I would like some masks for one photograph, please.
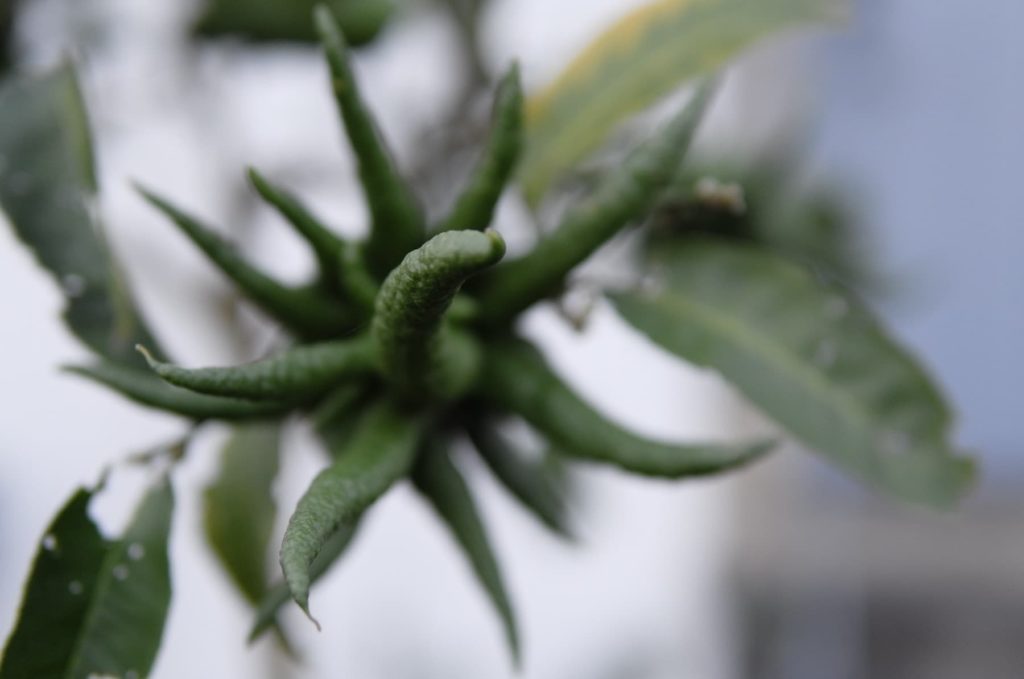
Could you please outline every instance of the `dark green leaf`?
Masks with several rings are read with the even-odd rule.
[[[209,36],[230,35],[253,41],[281,41],[314,43],[317,38],[311,18],[313,8],[322,0],[208,0],[205,11],[194,28],[198,34]],[[327,0],[325,4],[335,13],[348,42],[354,45],[360,45],[372,40],[386,23],[395,7],[395,0]]]
[[[334,386],[363,377],[373,370],[375,361],[374,348],[367,336],[356,338],[296,346],[266,359],[234,367],[189,369],[153,360],[145,349],[140,347],[150,366],[159,377],[169,383],[188,390],[213,396],[276,401],[295,401],[320,395]]]
[[[275,208],[296,230],[309,245],[316,256],[321,272],[326,276],[336,279],[345,241],[317,218],[303,202],[289,191],[270,182],[253,168],[249,168],[248,175],[250,181],[262,199]]]
[[[430,502],[447,525],[466,555],[502,620],[510,650],[517,665],[520,658],[520,646],[515,616],[501,576],[500,569],[487,536],[485,528],[467,484],[444,449],[430,446],[421,455],[413,473],[413,480],[417,488]]]
[[[548,462],[543,458],[531,460],[497,429],[496,422],[476,423],[469,427],[469,435],[474,446],[499,481],[530,511],[543,523],[560,536],[571,539],[573,534],[567,518],[565,476],[551,473]]]
[[[159,649],[171,593],[167,546],[174,500],[169,483],[164,479],[148,492],[121,539],[111,542],[103,539],[86,512],[94,492],[79,491],[57,517],[42,540],[26,590],[19,621],[8,642],[0,672],[1,679],[85,679],[95,675],[147,676]]]
[[[263,401],[258,402],[199,394],[169,385],[148,371],[108,362],[86,366],[66,366],[65,370],[102,384],[139,404],[198,420],[214,419],[233,420],[247,420],[277,418],[285,414],[291,409],[291,404]]]
[[[358,527],[357,521],[340,528],[326,540],[309,568],[310,585],[315,584],[343,556],[355,537]],[[250,644],[276,624],[278,611],[286,604],[292,600],[292,595],[287,583],[282,581],[269,587],[257,605],[255,620],[248,637]]]
[[[420,418],[405,412],[392,403],[382,401],[369,410],[335,462],[317,476],[299,502],[286,530],[280,556],[282,570],[293,598],[305,612],[309,614],[308,599],[314,561],[332,535],[353,527],[365,511],[398,480],[407,474],[413,463],[421,432]]]
[[[359,174],[371,219],[370,231],[365,250],[370,269],[380,279],[399,263],[404,255],[421,244],[425,233],[424,215],[410,187],[402,177],[372,114],[362,98],[359,84],[351,68],[349,51],[335,16],[327,5],[321,4],[314,11],[315,24],[326,53],[334,95],[346,132],[357,162]]]
[[[143,198],[164,214],[253,302],[274,318],[301,335],[315,338],[336,336],[349,330],[355,321],[347,309],[315,286],[295,287],[284,285],[246,260],[236,248],[221,237],[214,229],[147,189],[137,187]]]
[[[699,88],[689,103],[661,130],[632,152],[620,166],[606,176],[592,194],[568,211],[557,228],[543,239],[524,257],[505,261],[481,278],[481,309],[488,319],[497,324],[512,318],[542,298],[557,293],[571,271],[633,221],[647,215],[664,189],[669,186],[686,154],[714,91],[714,84],[706,83]]]
[[[378,295],[371,333],[379,351],[379,361],[385,376],[408,394],[433,394],[449,398],[459,395],[474,379],[479,367],[479,353],[470,337],[451,330],[445,322],[445,315],[456,293],[467,279],[499,261],[506,251],[504,241],[494,230],[482,232],[472,231],[450,231],[436,235],[425,244],[407,255],[385,280]]]
[[[628,471],[645,475],[674,478],[719,474],[750,463],[764,455],[773,445],[767,442],[742,445],[707,444],[676,444],[646,439],[623,429],[594,410],[559,379],[535,348],[523,341],[508,341],[494,344],[488,352],[481,384],[481,395],[493,404],[520,415],[568,456],[616,465]]]
[[[971,461],[955,456],[949,441],[951,415],[934,385],[917,363],[880,329],[869,315],[837,291],[818,284],[808,272],[772,254],[749,247],[705,241],[692,243],[664,253],[665,290],[613,296],[618,312],[652,340],[690,362],[718,370],[758,406],[807,445],[860,478],[901,497],[940,506],[950,505],[965,492],[973,477]]]
[[[500,84],[495,99],[491,133],[468,183],[459,196],[449,213],[437,227],[437,231],[472,229],[482,230],[490,226],[499,200],[518,160],[522,144],[523,101],[518,66],[513,66]]]
[[[93,210],[97,188],[89,127],[73,68],[63,66],[45,75],[10,79],[0,86],[0,203],[17,235],[33,252],[41,265],[56,278],[66,301],[64,320],[71,331],[93,351],[113,361],[133,360],[133,346],[141,341],[163,355],[137,310],[102,235],[101,228]]]
[[[336,461],[350,451],[351,438],[358,427],[365,407],[366,388],[349,385],[339,389],[320,404],[312,416],[313,423],[331,458]],[[315,584],[345,553],[355,536],[359,521],[354,521],[341,527],[327,539],[309,567],[310,585]],[[249,636],[250,644],[275,624],[278,610],[293,598],[287,583],[282,581],[269,588],[257,607],[256,617]]]

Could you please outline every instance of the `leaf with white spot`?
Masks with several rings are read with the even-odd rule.
[[[84,679],[97,674],[139,678],[148,675],[159,648],[171,594],[167,546],[173,502],[172,489],[165,478],[147,493],[121,539],[105,540],[87,513],[95,490],[78,490],[48,528],[40,544],[24,594],[19,618],[4,650],[0,679]]]
[[[139,365],[133,347],[139,342],[163,355],[137,309],[103,236],[100,223],[90,207],[98,190],[89,125],[74,70],[66,64],[44,75],[12,78],[0,83],[0,195],[0,208],[5,212],[16,234],[33,252],[40,264],[56,279],[65,299],[64,319],[69,329],[93,351],[113,361]]]

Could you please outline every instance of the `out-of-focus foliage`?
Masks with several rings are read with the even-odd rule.
[[[316,42],[317,36],[310,19],[318,0],[209,0],[195,26],[196,33],[205,36],[233,36],[246,40],[261,42]],[[360,45],[371,41],[383,27],[395,9],[395,0],[328,0],[327,4],[337,17],[346,39],[351,45]]]
[[[718,69],[745,48],[764,36],[795,25],[832,19],[839,15],[838,0],[660,0],[646,4],[627,15],[589,45],[547,89],[530,98],[527,108],[528,145],[520,169],[520,180],[529,203],[537,204],[556,180],[600,146],[618,124],[678,88],[683,82]]]
[[[103,236],[100,221],[94,209],[98,189],[88,122],[73,70],[67,64],[41,77],[13,77],[0,84],[0,207],[6,213],[18,237],[32,250],[40,264],[56,279],[65,299],[64,319],[70,330],[100,356],[119,362],[130,361],[137,364],[133,346],[138,343],[152,343],[160,351],[133,302]]]

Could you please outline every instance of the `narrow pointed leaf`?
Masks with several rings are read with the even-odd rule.
[[[203,13],[195,26],[195,33],[207,37],[229,36],[255,42],[287,42],[316,43],[317,36],[310,18],[314,7],[323,0],[208,0]],[[389,19],[395,8],[395,0],[327,0],[326,4],[335,14],[348,42],[354,45],[361,45],[373,40]]]
[[[310,587],[320,580],[344,555],[355,537],[358,529],[358,521],[341,527],[327,539],[309,567]],[[277,624],[277,616],[281,608],[292,601],[292,594],[287,583],[282,580],[268,587],[258,603],[254,621],[247,640],[252,643]]]
[[[284,285],[249,263],[239,252],[212,229],[157,195],[140,187],[139,191],[147,201],[163,213],[251,300],[271,316],[301,335],[316,337],[332,336],[347,331],[353,325],[353,318],[339,303],[314,288],[297,288]]]
[[[342,239],[314,215],[302,201],[290,192],[273,184],[253,168],[249,168],[248,175],[251,183],[261,197],[284,217],[307,242],[314,252],[322,272],[333,279],[337,277],[341,254],[345,243]]]
[[[280,423],[254,423],[236,427],[220,453],[220,466],[216,477],[203,493],[203,519],[206,539],[230,579],[247,601],[253,604],[259,603],[267,592],[270,543],[276,515],[276,506],[272,491],[279,469],[281,427]]]
[[[372,115],[363,100],[349,61],[349,54],[345,39],[334,15],[328,7],[321,3],[314,12],[315,24],[326,53],[334,95],[356,160],[371,218],[371,227],[366,252],[373,273],[382,278],[410,251],[422,243],[425,230],[424,216],[409,186],[401,176]]]
[[[508,644],[514,660],[518,666],[520,655],[520,646],[515,616],[503,580],[497,560],[487,536],[485,528],[467,484],[445,450],[431,447],[421,455],[413,473],[413,480],[416,487],[430,502],[451,531],[453,536],[462,548],[481,584],[491,600],[503,623]]]
[[[30,248],[41,266],[55,278],[65,298],[64,320],[69,330],[94,352],[112,361],[132,361],[132,346],[141,341],[163,355],[132,300],[122,276],[105,241],[100,223],[93,210],[97,186],[89,126],[74,70],[66,64],[44,75],[12,78],[0,86],[0,203],[19,239]]]
[[[0,673],[2,679],[85,678],[95,676],[147,676],[159,649],[171,593],[167,548],[173,502],[172,490],[165,479],[147,493],[121,539],[111,542],[103,539],[86,511],[94,493],[80,490],[61,512],[44,537],[27,586],[19,621],[6,647]]]
[[[972,462],[957,456],[950,443],[951,414],[935,386],[914,360],[889,338],[866,312],[834,290],[817,283],[810,273],[772,254],[749,247],[706,241],[681,246],[664,253],[665,289],[657,292],[615,295],[612,299],[622,316],[659,345],[693,363],[718,370],[760,408],[808,446],[852,474],[901,498],[946,507],[963,494],[973,479]]]
[[[213,396],[276,401],[293,401],[318,395],[341,383],[367,375],[374,369],[374,348],[368,337],[298,346],[270,358],[236,367],[187,369],[154,360],[141,348],[151,368],[160,378],[173,385],[199,393]]]
[[[361,386],[350,385],[339,389],[327,398],[312,414],[312,420],[318,435],[332,460],[337,461],[351,450],[352,435],[357,430],[365,410],[364,404],[366,389]],[[310,587],[314,584],[336,564],[347,551],[357,532],[358,524],[357,520],[343,525],[327,539],[309,567]],[[287,582],[281,581],[269,587],[257,606],[255,619],[249,634],[249,643],[255,641],[276,624],[278,611],[293,598]]]
[[[569,211],[556,229],[542,240],[526,256],[502,263],[480,281],[480,293],[484,314],[495,323],[512,318],[542,298],[557,293],[570,272],[631,222],[647,214],[663,190],[669,185],[686,153],[714,90],[713,84],[707,83],[699,88],[687,106],[659,132],[633,152],[619,168],[608,175],[591,195]]]
[[[559,177],[600,146],[621,122],[664,97],[686,81],[719,70],[738,53],[766,35],[807,22],[819,22],[837,18],[844,3],[833,0],[660,0],[642,5],[619,20],[581,52],[553,84],[529,100],[527,108],[527,149],[519,172],[529,202],[536,204]]]
[[[494,422],[475,423],[468,431],[472,443],[494,475],[524,507],[555,533],[570,540],[573,536],[567,515],[566,498],[568,490],[563,482],[564,478],[551,474],[544,459],[531,460],[514,446],[496,427]]]
[[[441,233],[407,256],[386,279],[378,296],[371,331],[378,348],[380,364],[385,376],[407,393],[434,394],[450,398],[459,395],[475,377],[479,367],[478,351],[470,338],[454,331],[444,323],[445,315],[456,293],[468,278],[499,261],[505,252],[504,242],[495,231],[484,232],[460,231]]]
[[[751,463],[765,454],[773,445],[767,442],[745,445],[699,444],[684,445],[652,440],[635,435],[601,416],[563,383],[534,348],[522,341],[498,343],[488,351],[480,394],[495,405],[518,414],[543,434],[567,456],[611,464],[638,474],[674,478],[718,474]]]
[[[260,402],[198,394],[167,384],[151,373],[146,371],[108,362],[83,366],[66,366],[65,370],[102,384],[139,404],[197,420],[215,419],[232,420],[246,420],[279,418],[291,409],[291,404],[273,401]]]
[[[482,155],[470,177],[469,183],[460,195],[447,217],[438,226],[436,231],[459,230],[483,230],[491,224],[498,202],[518,160],[522,141],[523,100],[518,67],[513,66],[500,84],[495,100],[491,134],[483,150]]]
[[[365,510],[390,488],[393,483],[407,475],[413,463],[421,432],[421,424],[418,417],[404,412],[393,404],[383,401],[368,412],[337,460],[318,475],[300,500],[286,530],[280,554],[282,570],[293,599],[309,615],[308,595],[312,577],[311,566],[331,536],[354,526]]]

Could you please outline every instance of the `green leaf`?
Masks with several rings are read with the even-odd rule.
[[[316,42],[317,37],[311,18],[313,10],[321,0],[208,0],[205,10],[195,27],[196,33],[210,37],[228,35],[259,42]],[[328,0],[324,3],[335,13],[348,42],[353,45],[360,45],[373,40],[389,19],[395,7],[395,0]]]
[[[390,402],[382,401],[369,410],[336,461],[317,476],[299,502],[286,530],[280,554],[282,570],[293,598],[304,612],[309,615],[308,597],[312,577],[311,566],[327,541],[337,532],[353,527],[365,511],[397,481],[407,475],[413,463],[421,432],[421,418],[405,412]]]
[[[591,44],[566,69],[553,84],[527,102],[527,149],[519,172],[528,201],[536,205],[555,181],[602,143],[619,123],[665,96],[689,79],[716,71],[745,48],[770,33],[805,22],[822,21],[838,16],[838,0],[663,0],[648,3],[622,18]]]
[[[494,405],[518,414],[558,447],[559,452],[567,456],[615,465],[633,473],[666,478],[682,478],[723,473],[753,462],[771,449],[771,442],[736,445],[712,444],[678,444],[647,439],[626,430],[603,417],[563,383],[533,346],[521,340],[495,343],[489,348],[480,387],[480,396]]]
[[[535,515],[540,521],[557,534],[565,538],[572,539],[572,531],[568,521],[565,497],[567,493],[564,475],[551,472],[551,459],[530,460],[524,452],[517,449],[497,428],[497,424],[493,422],[479,422],[469,426],[468,433],[475,448],[495,476],[523,506]]]
[[[14,23],[18,9],[19,0],[5,0],[0,6],[0,76],[12,65],[15,57],[14,52],[13,35]]]
[[[458,197],[447,216],[437,226],[435,231],[460,230],[483,230],[491,224],[499,200],[520,156],[523,133],[523,99],[518,66],[514,64],[499,85],[495,98],[491,132],[467,184]]]
[[[254,168],[249,168],[247,173],[249,180],[261,198],[275,209],[296,231],[306,241],[315,254],[321,273],[330,279],[337,279],[340,261],[346,242],[319,219],[312,212],[299,198],[289,191],[270,182]]]
[[[309,568],[310,585],[314,584],[334,566],[346,552],[357,532],[358,521],[341,527],[325,541],[320,551],[314,559]],[[263,634],[277,624],[277,615],[281,608],[292,600],[291,590],[285,581],[281,581],[269,587],[257,605],[256,614],[248,639],[249,643],[256,641]]]
[[[292,406],[286,403],[263,401],[252,401],[199,394],[167,384],[151,373],[147,371],[109,362],[102,362],[88,366],[67,366],[63,369],[111,388],[127,398],[139,404],[197,420],[215,419],[230,420],[253,420],[279,418],[288,412]]]
[[[421,247],[408,254],[384,281],[377,299],[370,332],[378,350],[379,362],[385,376],[408,395],[434,394],[444,398],[452,398],[461,394],[475,378],[479,368],[479,352],[470,336],[452,331],[444,318],[456,294],[467,279],[499,261],[505,253],[505,242],[494,230],[483,231],[451,231],[438,234]]]
[[[656,343],[690,362],[717,370],[776,421],[811,448],[863,480],[903,498],[939,506],[949,506],[967,490],[973,477],[971,461],[956,457],[949,440],[951,416],[940,394],[919,365],[877,326],[873,318],[837,291],[818,283],[808,272],[774,255],[749,247],[705,241],[678,247],[664,253],[665,290],[615,295],[612,299],[622,316]]]
[[[707,82],[700,86],[686,106],[658,131],[632,152],[622,164],[604,178],[593,192],[567,212],[557,227],[524,256],[503,262],[481,279],[480,286],[481,308],[490,322],[496,325],[507,322],[542,298],[557,293],[572,270],[632,222],[646,216],[663,190],[669,186],[686,154],[715,90],[714,82]]]
[[[265,359],[234,367],[189,369],[154,360],[143,346],[139,348],[154,372],[166,382],[194,392],[213,396],[274,401],[293,401],[311,398],[330,390],[332,386],[363,377],[372,372],[375,360],[374,347],[366,335],[356,338],[296,346]]]
[[[325,399],[312,415],[312,421],[331,458],[336,461],[350,451],[350,440],[360,424],[366,392],[365,388],[347,384]],[[314,585],[345,553],[355,537],[358,527],[358,519],[342,526],[327,539],[309,567],[310,586]],[[249,635],[249,642],[252,643],[275,625],[279,609],[293,599],[287,582],[281,581],[268,588],[257,607],[256,616]]]
[[[449,528],[453,536],[461,546],[502,620],[510,650],[517,666],[520,659],[520,646],[515,616],[501,576],[500,569],[487,536],[485,528],[467,484],[445,450],[435,446],[429,446],[420,456],[413,473],[413,480],[416,487],[432,505]]]
[[[314,285],[299,287],[284,285],[246,260],[236,248],[224,239],[212,228],[144,187],[137,186],[143,198],[166,216],[253,302],[274,318],[301,335],[314,338],[333,337],[348,331],[355,323],[349,309]]]
[[[276,511],[272,488],[279,468],[281,425],[277,423],[256,423],[236,427],[221,452],[220,468],[217,476],[204,492],[204,526],[206,538],[228,575],[248,602],[258,604],[266,593],[268,583],[267,560]]]
[[[42,539],[26,589],[19,620],[5,648],[0,679],[84,679],[95,675],[147,676],[160,645],[171,593],[167,546],[174,500],[169,483],[164,479],[147,493],[123,536],[115,541],[104,540],[86,511],[95,491],[79,490],[61,511]]]
[[[373,115],[364,100],[350,63],[351,56],[336,17],[327,5],[319,4],[314,13],[314,21],[325,51],[331,77],[331,85],[339,112],[356,160],[360,178],[371,219],[370,231],[365,250],[370,270],[380,279],[399,263],[404,255],[421,244],[425,234],[425,218],[412,189],[401,175]]]
[[[17,235],[33,252],[38,261],[58,282],[65,298],[64,320],[71,332],[95,352],[113,361],[134,360],[133,346],[141,341],[163,355],[139,314],[109,250],[93,210],[97,188],[89,127],[74,70],[68,64],[41,76],[13,78],[0,84],[0,203]]]

